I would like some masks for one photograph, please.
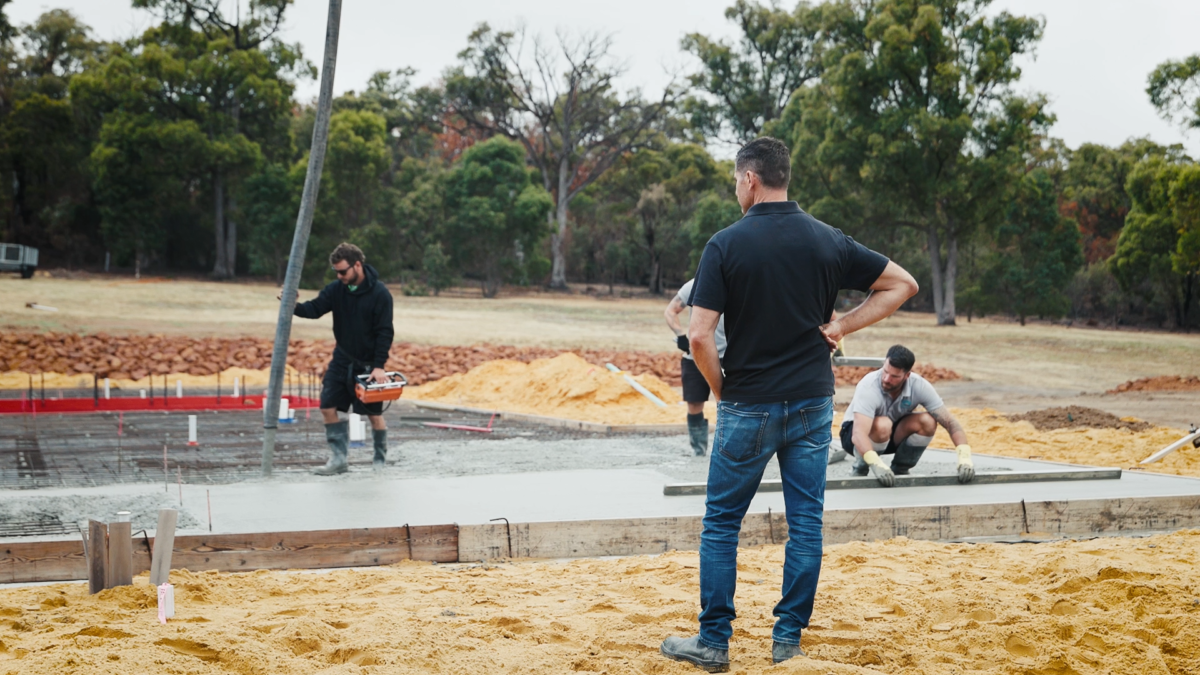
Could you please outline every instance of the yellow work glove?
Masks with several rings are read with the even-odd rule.
[[[833,355],[838,357],[845,356],[844,338],[838,341],[836,348]]]
[[[957,470],[958,474],[958,482],[963,483],[969,483],[975,478],[975,471],[971,455],[971,447],[967,444],[962,444],[957,446],[958,462]]]
[[[863,454],[863,460],[868,466],[871,472],[882,485],[886,487],[890,487],[894,486],[895,480],[895,476],[891,468],[884,464],[877,453],[873,450]]]

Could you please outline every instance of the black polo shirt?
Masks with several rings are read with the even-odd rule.
[[[766,403],[834,395],[834,380],[830,363],[830,351],[818,328],[831,318],[839,289],[869,290],[883,272],[889,260],[802,211],[795,201],[762,203],[752,206],[741,220],[714,235],[705,247],[688,304],[724,313],[728,347],[722,363],[725,374],[722,400],[745,403]]]

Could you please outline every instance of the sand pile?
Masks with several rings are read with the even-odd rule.
[[[699,670],[662,659],[657,648],[664,636],[694,634],[698,609],[698,555],[679,552],[660,556],[561,563],[520,562],[489,567],[408,563],[390,567],[311,574],[272,572],[237,574],[172,572],[177,594],[177,618],[165,626],[157,624],[153,594],[143,575],[134,585],[88,596],[83,583],[0,590],[0,672],[27,675],[161,673],[351,673],[440,674],[605,672],[691,675]],[[1200,531],[1190,531],[1144,539],[1119,538],[1043,544],[969,545],[896,540],[828,546],[813,621],[801,639],[809,657],[778,666],[770,664],[771,609],[779,596],[783,546],[742,550],[738,567],[738,614],[731,649],[732,671],[750,673],[958,675],[1055,674],[1163,675],[1200,672],[1200,602],[1193,579],[1200,560]]]
[[[406,391],[406,397],[467,407],[542,415],[606,424],[673,424],[686,422],[686,409],[680,396],[665,382],[651,374],[637,375],[636,381],[669,405],[665,408],[658,407],[631,387],[621,375],[590,363],[574,353],[564,353],[550,359],[539,359],[527,364],[511,360],[489,361],[463,374],[450,376]],[[715,412],[710,402],[708,419],[715,420]]]
[[[1184,430],[1153,426],[1136,432],[1129,428],[1100,428],[1078,427],[1040,431],[1029,421],[1014,421],[992,409],[950,409],[967,431],[973,450],[978,453],[1127,469],[1136,467],[1140,461],[1184,436]],[[1200,477],[1200,451],[1188,445],[1158,462],[1138,469],[1167,474]],[[948,448],[953,446],[945,430],[939,428],[932,447]],[[1139,423],[1134,418],[1124,418],[1124,422]]]
[[[1129,392],[1162,391],[1200,391],[1200,377],[1174,375],[1143,378],[1126,382],[1107,392],[1111,394]]]

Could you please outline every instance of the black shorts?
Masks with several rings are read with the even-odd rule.
[[[355,414],[377,416],[383,413],[383,402],[365,404],[356,397],[354,375],[370,373],[370,368],[366,366],[356,369],[352,361],[335,353],[323,378],[320,399],[320,409],[336,409],[342,412],[353,410]]]
[[[691,403],[701,403],[709,400],[711,392],[709,385],[693,359],[681,358],[681,373],[683,396],[684,401]]]
[[[851,418],[844,421],[840,430],[840,440],[844,451],[851,456],[855,456],[855,451],[852,439],[853,425],[853,417],[848,410],[846,414]],[[900,421],[899,419],[893,426],[892,435],[885,449],[876,453],[882,455],[895,453],[898,446],[895,439],[895,433]]]

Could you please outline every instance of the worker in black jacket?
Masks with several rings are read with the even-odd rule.
[[[339,420],[338,411],[346,412],[350,410],[369,418],[373,432],[375,470],[382,469],[387,458],[386,424],[382,414],[382,402],[365,404],[355,396],[355,376],[369,373],[375,382],[387,382],[385,370],[393,337],[393,299],[385,285],[379,281],[377,270],[366,264],[363,251],[353,244],[341,243],[328,257],[338,279],[323,288],[314,300],[296,304],[294,315],[314,320],[329,312],[333,312],[333,328],[336,344],[332,359],[324,376],[320,400],[320,406],[332,455],[325,465],[315,470],[316,475],[333,475],[346,472],[349,434],[348,422]]]

